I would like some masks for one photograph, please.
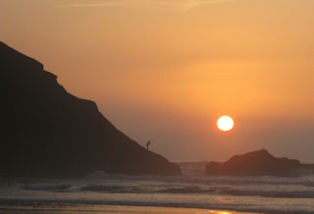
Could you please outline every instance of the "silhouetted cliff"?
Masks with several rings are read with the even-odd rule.
[[[284,158],[277,158],[271,155],[268,151],[263,149],[263,150],[256,151],[248,153],[241,155],[237,155],[233,157],[227,161],[223,163],[214,162],[210,162],[206,167],[206,171],[208,175],[222,175],[245,176],[288,176],[293,175],[296,169],[301,169],[301,163],[297,160],[290,159]]]
[[[94,102],[78,98],[66,92],[64,88],[57,83],[57,77],[53,74],[43,70],[43,65],[35,60],[22,54],[0,42],[0,62],[2,93],[1,109],[3,125],[0,148],[0,175],[5,176],[82,176],[97,170],[102,170],[109,173],[144,174],[150,174],[173,175],[180,174],[180,170],[177,165],[169,162],[158,154],[148,151],[115,128],[98,110]]]

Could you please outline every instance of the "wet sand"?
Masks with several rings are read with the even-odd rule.
[[[38,205],[34,204],[26,206],[12,205],[0,206],[0,213],[13,214],[252,214],[254,213],[217,210],[200,209],[186,208],[178,208],[156,207],[134,206],[123,206],[101,205],[47,205]]]

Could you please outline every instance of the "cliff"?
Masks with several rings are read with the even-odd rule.
[[[57,77],[53,74],[43,70],[43,65],[35,60],[22,54],[0,42],[0,59],[2,103],[1,108],[3,125],[0,147],[0,176],[7,176],[83,176],[96,170],[102,170],[109,173],[142,174],[175,175],[180,174],[180,168],[175,164],[171,163],[163,157],[155,153],[148,151],[114,127],[99,111],[95,103],[91,101],[78,98],[68,93],[57,81]]]

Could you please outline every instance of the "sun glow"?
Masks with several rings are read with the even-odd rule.
[[[230,116],[224,115],[225,116],[221,116],[217,121],[217,126],[220,130],[225,132],[228,131],[232,130],[232,129],[234,126],[234,122],[232,118]]]

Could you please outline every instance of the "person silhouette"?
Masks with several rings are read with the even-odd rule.
[[[149,141],[146,143],[146,147],[148,151],[149,149],[150,144],[151,146],[151,141]]]

